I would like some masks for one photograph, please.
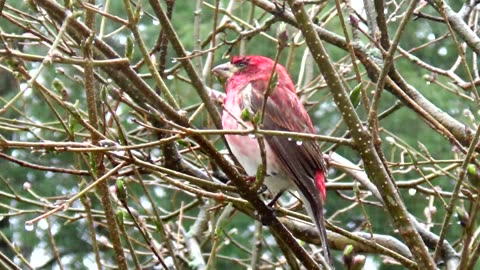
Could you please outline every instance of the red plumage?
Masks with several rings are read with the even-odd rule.
[[[262,109],[264,101],[264,94],[267,90],[274,65],[277,78],[275,87],[268,97],[265,106],[265,113],[263,117],[263,129],[308,133],[315,133],[311,120],[303,105],[297,96],[293,82],[284,67],[268,58],[261,56],[246,56],[244,57],[233,57],[231,62],[217,66],[212,70],[216,75],[226,79],[226,97],[224,101],[224,109],[222,117],[222,124],[225,129],[245,129],[245,126],[252,127],[252,123],[244,123],[241,119],[242,112],[246,109],[255,114]],[[267,162],[266,178],[264,182],[271,192],[275,194],[290,189],[298,191],[309,215],[314,221],[319,231],[326,260],[330,263],[331,259],[327,244],[327,240],[323,214],[323,205],[326,198],[325,182],[327,169],[320,148],[316,142],[311,140],[297,141],[290,138],[279,136],[265,136],[265,147]],[[225,135],[227,141],[234,155],[249,175],[255,175],[262,162],[257,139],[248,136],[234,135]]]

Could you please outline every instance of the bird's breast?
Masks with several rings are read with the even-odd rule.
[[[256,175],[258,168],[262,163],[261,152],[258,139],[253,133],[249,135],[225,135],[225,137],[233,154],[245,170],[248,175],[252,176]],[[265,183],[271,192],[275,193],[281,190],[285,190],[291,188],[291,183],[285,173],[273,151],[271,149],[266,140],[264,140],[267,165]],[[238,95],[227,97],[225,101],[222,117],[222,124],[224,129],[229,130],[242,130],[251,129],[253,126],[251,122],[241,121],[241,115],[243,110],[246,106],[243,99]],[[248,95],[248,92],[244,92],[244,95]]]

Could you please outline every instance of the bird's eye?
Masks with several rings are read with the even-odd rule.
[[[239,68],[243,68],[247,66],[249,63],[249,62],[248,58],[242,57],[234,57],[232,60],[232,64],[236,65],[235,66]]]
[[[243,62],[238,62],[240,63],[236,63],[235,65],[240,68],[243,68],[247,66],[247,63]]]

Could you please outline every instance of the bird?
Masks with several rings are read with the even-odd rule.
[[[297,95],[294,84],[286,69],[280,64],[267,57],[257,55],[233,56],[230,62],[224,63],[214,67],[212,71],[225,85],[226,96],[223,103],[222,122],[223,128],[227,130],[240,130],[254,127],[254,121],[243,121],[246,110],[251,115],[262,113],[261,127],[265,130],[281,131],[314,134],[315,130],[310,117]],[[287,190],[297,191],[309,215],[314,222],[319,232],[324,257],[328,264],[332,265],[332,257],[328,247],[323,208],[326,198],[326,188],[327,166],[319,145],[313,140],[298,140],[283,136],[265,135],[264,140],[264,149],[266,157],[266,172],[263,184],[274,194],[280,195]],[[253,176],[257,174],[258,167],[262,164],[261,151],[258,141],[255,137],[235,134],[226,134],[225,137],[232,153],[248,175]]]

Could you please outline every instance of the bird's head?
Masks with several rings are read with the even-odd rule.
[[[263,91],[267,90],[268,82],[273,74],[273,69],[275,65],[275,72],[277,76],[278,85],[295,93],[295,88],[293,83],[285,68],[281,64],[277,63],[276,66],[274,60],[263,56],[252,55],[248,56],[233,56],[230,62],[219,65],[213,68],[212,72],[218,77],[220,81],[226,83],[226,90],[227,92],[234,90],[242,89],[247,84],[252,82],[257,90]]]
[[[274,61],[269,58],[261,56],[252,55],[250,56],[236,56],[232,57],[231,61],[217,66],[212,69],[213,73],[220,78],[228,81],[231,78],[235,75],[244,75],[251,76],[251,75],[267,73],[270,74],[274,65]],[[280,65],[277,66],[283,69]]]

